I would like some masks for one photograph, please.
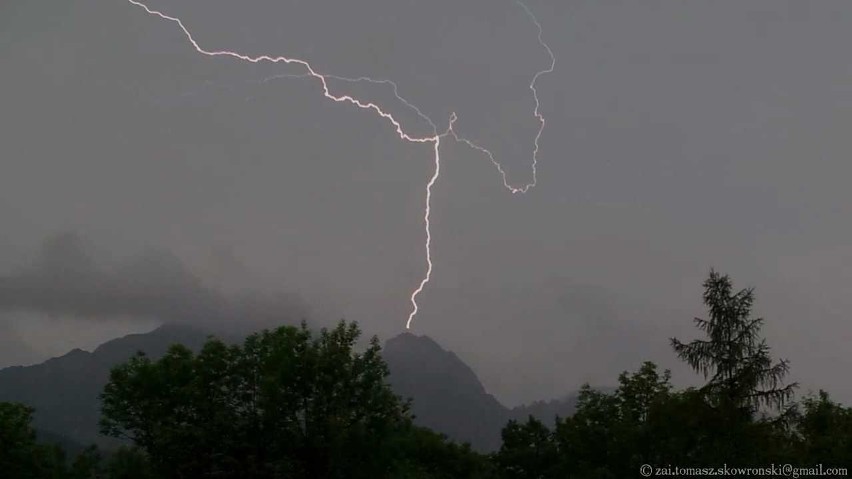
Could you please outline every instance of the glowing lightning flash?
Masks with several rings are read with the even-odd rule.
[[[202,48],[181,20],[151,8],[137,0],[128,0],[128,2],[143,9],[149,14],[174,23],[178,26],[191,44],[198,53],[212,57],[223,56],[253,63],[267,62],[272,63],[297,64],[305,68],[306,73],[298,75],[280,75],[267,79],[287,77],[313,77],[321,82],[324,97],[339,103],[349,103],[361,109],[371,110],[392,124],[398,136],[403,140],[414,143],[433,143],[435,170],[426,187],[426,200],[424,216],[426,236],[426,253],[427,271],[417,288],[412,292],[410,299],[412,310],[406,323],[407,330],[419,310],[417,298],[431,279],[433,267],[431,251],[431,211],[432,189],[439,177],[441,164],[440,151],[441,139],[451,135],[456,141],[461,142],[486,155],[502,176],[504,186],[513,193],[525,193],[537,184],[537,160],[539,149],[539,141],[545,127],[545,120],[540,111],[540,104],[536,84],[540,76],[554,71],[556,62],[555,56],[549,46],[544,42],[542,26],[527,5],[519,0],[517,2],[531,19],[538,29],[538,42],[547,52],[551,60],[550,67],[535,74],[529,86],[535,101],[534,115],[540,124],[534,143],[532,159],[532,181],[519,187],[512,186],[503,167],[495,158],[491,151],[457,135],[453,127],[458,118],[455,112],[451,114],[446,131],[439,134],[436,124],[418,108],[400,96],[397,84],[388,80],[379,80],[367,77],[349,78],[317,73],[307,61],[301,59],[267,55],[251,56],[228,50],[211,51]],[[430,125],[432,132],[431,136],[417,137],[406,133],[400,122],[375,103],[362,101],[350,95],[333,95],[328,84],[329,79],[347,82],[365,82],[391,85],[396,99],[413,111]]]

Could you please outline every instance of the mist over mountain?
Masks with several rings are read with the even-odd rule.
[[[36,408],[34,426],[49,437],[60,438],[69,443],[83,444],[96,443],[108,447],[117,445],[115,441],[99,435],[98,429],[100,410],[99,396],[108,379],[110,369],[140,351],[153,358],[161,357],[172,343],[180,343],[197,350],[209,334],[198,327],[182,324],[163,326],[149,333],[130,335],[106,342],[91,352],[76,349],[64,355],[33,366],[0,369],[0,401],[18,401]],[[509,419],[524,419],[530,414],[550,423],[556,415],[566,416],[574,409],[571,398],[512,409],[507,408],[486,391],[472,369],[451,352],[444,349],[431,338],[406,333],[388,340],[382,351],[391,372],[389,380],[394,391],[403,398],[412,400],[415,423],[445,434],[455,441],[468,442],[477,450],[490,451],[500,447],[500,430]],[[226,341],[238,341],[241,336],[232,332],[218,337]]]
[[[12,326],[0,320],[0,352],[0,364],[6,365],[11,364],[30,364],[38,360],[39,354],[35,351],[21,339],[19,335]]]
[[[36,257],[25,266],[0,273],[0,366],[30,364],[45,358],[45,353],[32,349],[20,331],[30,321],[37,320],[41,328],[68,329],[69,337],[57,337],[56,341],[73,344],[76,337],[83,334],[73,327],[89,330],[115,330],[113,336],[126,334],[128,330],[149,330],[158,324],[183,324],[227,334],[244,334],[261,328],[284,323],[295,324],[307,317],[308,306],[298,295],[245,289],[226,292],[209,284],[191,271],[181,259],[167,250],[148,248],[136,254],[110,262],[94,254],[85,239],[74,233],[67,232],[50,236],[44,240]],[[38,336],[42,338],[48,335],[42,331]]]
[[[212,323],[219,330],[230,324],[240,327],[235,318],[252,317],[254,327],[265,322],[280,321],[284,315],[298,318],[305,314],[305,306],[294,295],[256,296],[227,296],[207,286],[187,269],[178,257],[166,251],[150,249],[131,257],[109,269],[99,266],[86,249],[81,238],[72,233],[64,233],[48,238],[44,243],[40,254],[29,267],[0,278],[0,313],[31,312],[96,320],[108,320],[115,317],[154,318],[165,323]]]

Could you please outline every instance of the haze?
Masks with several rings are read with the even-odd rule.
[[[433,279],[422,295],[412,331],[434,338],[473,367],[490,392],[508,405],[564,395],[586,381],[601,385],[648,358],[674,370],[676,383],[696,380],[669,351],[668,337],[693,338],[692,317],[702,315],[701,283],[711,266],[732,276],[737,285],[757,287],[757,311],[766,318],[765,334],[776,356],[792,360],[792,380],[807,378],[848,404],[852,399],[848,356],[852,233],[848,218],[852,112],[852,4],[846,1],[753,0],[749,1],[530,1],[559,64],[537,83],[547,126],[541,139],[538,186],[523,196],[509,194],[489,159],[459,143],[442,146],[442,174],[433,196]],[[28,364],[170,320],[193,321],[204,315],[298,320],[305,316],[321,324],[344,317],[387,339],[403,331],[411,292],[425,272],[423,214],[425,186],[433,169],[431,146],[404,143],[374,114],[325,100],[315,80],[269,77],[305,73],[297,67],[255,66],[197,55],[174,24],[157,19],[122,0],[10,0],[0,5],[0,162],[0,278],[0,366]],[[180,17],[206,47],[307,58],[322,73],[394,79],[405,96],[439,122],[458,112],[460,133],[493,149],[514,182],[527,183],[536,124],[528,81],[549,62],[529,18],[513,1],[196,2],[151,2],[151,6]],[[149,289],[141,278],[171,286],[175,308],[193,312],[172,318],[135,293]],[[98,291],[83,305],[49,295],[47,285],[79,285],[81,291]],[[339,87],[400,109],[389,90]],[[110,283],[118,276],[127,280],[113,289],[89,286]]]

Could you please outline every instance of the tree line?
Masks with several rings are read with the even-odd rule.
[[[525,422],[511,421],[502,430],[502,447],[492,454],[481,454],[442,435],[413,424],[409,400],[397,397],[390,389],[378,339],[373,337],[365,350],[356,346],[361,333],[356,323],[342,323],[314,334],[305,324],[256,333],[234,346],[211,337],[198,353],[176,344],[158,361],[140,354],[113,368],[102,395],[101,433],[126,440],[127,446],[111,451],[100,451],[94,446],[69,459],[58,446],[39,443],[31,424],[33,410],[22,404],[0,403],[0,474],[6,478],[97,479],[293,478],[484,479],[617,478],[638,477],[641,466],[664,467],[756,467],[789,463],[799,467],[845,467],[852,463],[852,410],[835,402],[824,392],[795,401],[796,384],[784,382],[791,365],[785,360],[776,361],[760,332],[764,319],[753,317],[754,289],[734,290],[730,277],[711,271],[703,286],[708,317],[694,320],[703,337],[689,342],[670,339],[676,355],[707,380],[703,386],[677,390],[671,385],[671,373],[647,361],[635,371],[620,374],[616,390],[604,393],[586,385],[581,389],[576,412],[549,425],[531,417]]]

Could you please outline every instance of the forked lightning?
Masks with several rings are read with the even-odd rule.
[[[433,267],[431,249],[431,210],[432,190],[440,175],[441,165],[440,150],[441,140],[451,136],[454,140],[461,142],[486,155],[502,176],[503,185],[513,193],[525,193],[537,184],[537,167],[539,148],[539,141],[545,127],[545,119],[540,111],[540,104],[536,83],[542,75],[553,72],[556,64],[555,55],[543,39],[543,28],[527,5],[519,1],[517,2],[534,23],[538,30],[538,42],[546,51],[551,61],[549,67],[536,73],[529,86],[535,102],[534,115],[540,125],[535,139],[532,157],[532,180],[528,183],[518,186],[512,186],[505,171],[490,150],[460,136],[453,129],[458,117],[453,112],[449,119],[447,129],[440,133],[436,124],[418,108],[399,95],[397,84],[388,80],[379,80],[367,77],[350,78],[318,73],[309,62],[301,59],[267,55],[251,56],[228,50],[211,51],[201,47],[181,19],[151,8],[138,0],[128,0],[128,2],[143,9],[149,14],[174,23],[178,26],[197,52],[209,56],[223,56],[253,63],[267,62],[272,63],[298,64],[306,70],[305,74],[293,76],[315,78],[320,82],[325,97],[336,102],[348,103],[365,110],[371,110],[391,123],[399,137],[403,140],[414,143],[431,143],[434,150],[434,172],[426,186],[426,198],[424,216],[426,239],[425,245],[427,268],[426,273],[410,297],[412,308],[406,323],[407,330],[420,309],[416,299],[431,279]],[[365,102],[346,94],[336,95],[332,93],[328,84],[329,79],[347,82],[365,82],[390,85],[397,100],[410,109],[429,124],[432,130],[431,135],[423,137],[411,135],[405,131],[400,122],[375,103]]]

